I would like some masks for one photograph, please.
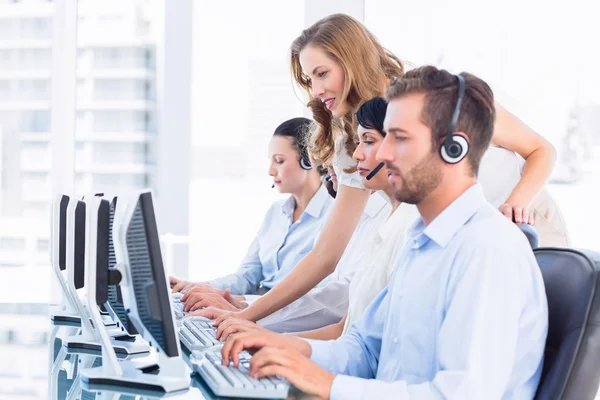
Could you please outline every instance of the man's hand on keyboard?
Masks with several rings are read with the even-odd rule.
[[[212,292],[188,292],[181,298],[181,302],[185,302],[184,311],[189,312],[197,310],[201,308],[212,307],[225,310],[234,311],[247,307],[247,303],[242,303],[232,297],[228,288],[223,294]],[[232,304],[233,301],[236,304]]]
[[[250,363],[249,375],[257,379],[269,376],[279,376],[286,379],[293,385],[304,393],[309,394],[316,395],[323,399],[328,399],[330,394],[331,388],[335,375],[321,368],[302,353],[295,349],[285,348],[264,347],[252,356]]]
[[[310,357],[312,350],[310,344],[303,340],[293,336],[284,335],[272,332],[246,332],[232,335],[225,343],[221,351],[224,365],[228,365],[231,360],[237,368],[239,364],[239,354],[244,350],[251,352],[260,350],[264,347],[271,347],[283,349],[293,349],[301,353],[306,357]]]
[[[254,322],[246,320],[235,318],[229,318],[220,324],[217,330],[216,334],[216,338],[222,341],[226,340],[231,334],[245,332],[258,332],[267,333],[271,331],[261,327]]]

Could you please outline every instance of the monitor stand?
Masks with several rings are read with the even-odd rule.
[[[126,360],[120,362],[117,356],[117,348],[113,346],[114,339],[111,339],[106,328],[100,324],[101,316],[97,308],[92,308],[93,300],[90,296],[88,300],[90,306],[92,319],[97,327],[96,333],[101,341],[102,366],[94,368],[85,368],[80,371],[80,375],[82,387],[90,391],[108,390],[127,393],[147,393],[161,396],[165,394],[180,393],[188,390],[190,383],[190,371],[181,357],[168,357],[162,352],[157,352],[159,371],[154,370],[145,372],[134,362]],[[90,280],[95,280],[94,276],[90,274]]]
[[[76,335],[72,336],[67,336],[62,339],[63,346],[67,354],[92,354],[99,355],[102,351],[102,345],[98,340],[85,338],[81,335]],[[110,336],[110,342],[118,358],[124,358],[128,356],[139,354],[147,356],[150,350],[149,346],[141,337],[136,335],[135,339],[133,341],[127,340],[120,340]]]
[[[70,313],[65,311],[60,311],[51,314],[51,320],[53,325],[80,327],[81,325],[81,318],[74,313]],[[102,319],[105,327],[115,327],[117,324],[107,315],[103,315]]]
[[[181,359],[170,360],[166,357],[159,356],[160,373],[145,373],[137,367],[132,362],[124,361],[119,362],[120,371],[116,373],[104,365],[100,367],[83,369],[80,373],[82,387],[86,390],[91,391],[102,391],[106,390],[115,392],[162,397],[166,395],[178,395],[183,393],[188,390],[190,383],[189,375],[185,376],[185,365]],[[180,377],[168,374],[169,366],[164,364],[175,361],[182,364],[182,374]]]

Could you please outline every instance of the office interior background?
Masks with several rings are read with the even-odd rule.
[[[40,399],[46,397],[49,306],[61,300],[50,267],[50,205],[54,194],[102,192],[117,194],[148,187],[154,189],[164,260],[170,273],[200,281],[235,271],[271,202],[281,197],[272,189],[267,170],[267,145],[274,128],[286,118],[307,115],[304,93],[293,86],[288,63],[288,47],[301,30],[329,13],[346,12],[363,21],[387,48],[411,65],[433,64],[456,72],[469,71],[489,81],[498,101],[554,144],[559,158],[548,187],[565,214],[574,246],[597,250],[600,219],[596,203],[600,173],[600,52],[595,42],[600,34],[592,3],[582,0],[551,2],[535,0],[478,1],[474,0],[264,0],[219,2],[199,0],[0,0],[0,399]]]

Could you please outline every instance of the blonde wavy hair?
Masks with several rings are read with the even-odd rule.
[[[404,63],[381,45],[377,39],[362,23],[350,16],[343,14],[332,14],[320,20],[302,32],[291,45],[291,70],[294,80],[307,92],[310,99],[308,106],[312,113],[316,126],[308,137],[307,147],[312,160],[315,164],[328,165],[332,163],[335,149],[335,139],[345,134],[345,147],[350,157],[356,148],[356,127],[355,113],[363,103],[375,97],[383,95],[385,87],[392,78],[404,76]],[[320,49],[343,67],[345,77],[343,97],[350,110],[343,116],[335,119],[322,101],[312,97],[310,79],[304,74],[299,59],[300,52],[309,45]]]

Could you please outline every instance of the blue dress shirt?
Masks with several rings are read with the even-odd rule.
[[[399,253],[395,268],[389,284],[374,300],[348,333],[335,341],[308,341],[312,347],[312,359],[324,368],[336,374],[330,394],[331,399],[533,399],[539,382],[548,324],[547,302],[541,274],[529,244],[519,229],[485,200],[480,185],[476,184],[460,196],[426,227],[420,217],[409,232],[408,242]]]
[[[264,219],[261,227],[252,243],[240,267],[236,273],[210,281],[211,285],[218,289],[230,289],[233,295],[255,294],[260,286],[272,288],[283,279],[314,246],[315,238],[321,230],[334,200],[328,193],[326,188],[322,185],[309,202],[305,210],[297,221],[292,224],[295,200],[291,195],[287,200],[278,201],[271,206]]]

